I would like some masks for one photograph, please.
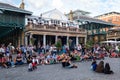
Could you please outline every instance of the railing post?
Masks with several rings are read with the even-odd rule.
[[[44,29],[48,29],[46,27],[48,26],[44,25],[43,24]]]
[[[56,25],[55,30],[58,31],[58,26],[57,27]]]

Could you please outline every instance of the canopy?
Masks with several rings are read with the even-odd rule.
[[[120,41],[103,41],[100,43],[112,43],[113,44],[120,43]]]

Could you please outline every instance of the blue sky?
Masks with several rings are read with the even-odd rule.
[[[71,10],[75,10],[78,9],[90,12],[91,14],[91,16],[95,16],[106,13],[113,11],[120,12],[120,0],[24,0],[25,4],[25,9],[33,12],[33,15],[40,15],[42,13],[56,8],[63,13],[67,13]],[[0,2],[8,3],[13,5],[19,7],[20,4],[22,0],[0,0]]]

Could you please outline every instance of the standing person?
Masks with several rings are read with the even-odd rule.
[[[38,45],[38,54],[42,54],[40,53],[42,52],[41,45]]]
[[[80,53],[82,48],[81,46],[82,45],[78,44],[77,49]]]
[[[107,63],[105,64],[104,73],[107,74],[113,74],[113,72],[110,68],[110,67],[109,63]]]
[[[28,50],[31,56],[32,56],[33,51],[33,47],[34,46],[30,45],[27,47],[27,52]]]
[[[104,73],[104,62],[102,61],[100,61],[95,71],[99,73]]]
[[[4,55],[5,55],[5,47],[3,43],[0,48],[0,52]]]
[[[10,54],[14,53],[14,51],[15,47],[11,45],[13,44],[11,43],[9,43],[8,48],[10,52]]]
[[[85,55],[85,47],[86,46],[82,45],[82,55]]]
[[[50,47],[47,43],[46,48],[46,52],[49,52]]]
[[[26,62],[26,52],[27,50],[25,46],[23,45],[21,45],[20,48],[21,48],[21,52],[23,57],[23,61]]]

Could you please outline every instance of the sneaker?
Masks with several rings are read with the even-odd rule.
[[[16,65],[11,66],[14,68],[15,66]]]

